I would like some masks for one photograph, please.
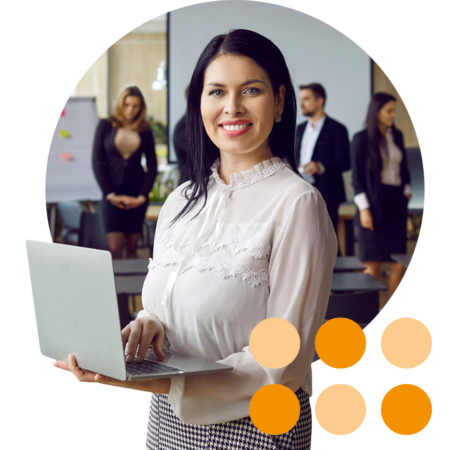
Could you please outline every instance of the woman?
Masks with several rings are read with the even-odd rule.
[[[309,397],[312,393],[311,365],[315,350],[315,336],[324,319],[337,250],[336,236],[324,202],[318,191],[299,176],[294,164],[294,141],[296,118],[296,97],[283,55],[273,43],[259,34],[245,30],[235,30],[212,39],[199,58],[190,83],[187,112],[187,136],[192,179],[172,193],[162,208],[157,227],[154,257],[144,284],[142,297],[145,308],[136,320],[123,330],[123,340],[128,343],[128,363],[132,360],[139,342],[138,361],[142,360],[150,343],[162,360],[163,343],[178,352],[231,365],[235,369],[229,372],[132,383],[113,380],[79,369],[73,356],[69,357],[69,365],[57,361],[56,366],[73,372],[79,380],[94,381],[153,392],[147,442],[148,448],[180,448],[181,441],[186,449],[210,448],[310,449],[311,415]],[[283,384],[295,392],[301,405],[301,415],[296,425],[284,435],[272,436],[260,432],[249,419],[249,404],[253,394],[262,387],[274,383]],[[282,369],[268,369],[257,363],[249,349],[249,335],[258,323],[269,317],[282,317],[297,328],[301,341],[300,352],[292,363]]]
[[[111,117],[100,121],[95,135],[93,151],[93,168],[97,180],[103,193],[102,212],[109,248],[113,258],[118,259],[122,258],[125,241],[127,258],[136,258],[137,242],[142,231],[142,227],[148,203],[148,197],[157,174],[157,164],[154,141],[149,125],[146,119],[146,104],[143,96],[138,86],[127,87],[121,94],[114,113]],[[142,153],[146,156],[147,173],[143,169],[141,163]]]
[[[407,205],[411,195],[410,177],[402,134],[394,125],[396,110],[396,97],[386,93],[376,93],[371,100],[366,120],[366,129],[356,134],[353,139],[351,148],[353,179],[353,186],[356,194],[354,199],[359,211],[356,217],[359,232],[360,258],[366,265],[366,271],[379,280],[382,262],[389,262],[390,267],[389,290],[390,297],[395,291],[405,272],[404,266],[391,260],[391,254],[406,254],[406,244]]]

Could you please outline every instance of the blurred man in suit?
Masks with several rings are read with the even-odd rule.
[[[342,173],[350,169],[350,150],[348,134],[346,127],[325,114],[324,109],[326,98],[325,88],[317,83],[300,86],[300,103],[303,115],[309,118],[297,127],[295,147],[295,154],[297,166],[303,177],[320,191],[327,205],[328,211],[334,227],[337,231],[338,212],[339,204],[346,201],[346,198]]]
[[[187,156],[186,128],[186,114],[184,114],[178,122],[175,127],[173,137],[174,148],[177,156],[178,168],[179,168],[180,176],[179,185],[180,185],[190,180]],[[185,97],[187,101],[187,98],[189,89],[188,85],[185,90]]]

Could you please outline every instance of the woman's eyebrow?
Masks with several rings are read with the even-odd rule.
[[[250,79],[241,84],[241,86],[244,86],[250,84],[256,83],[260,83],[265,84],[264,82],[258,79]],[[222,84],[217,82],[211,82],[207,84],[206,85],[205,87],[209,86],[224,87],[226,86]]]

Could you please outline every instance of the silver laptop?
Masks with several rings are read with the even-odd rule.
[[[165,351],[165,361],[159,361],[150,348],[143,362],[126,363],[123,348],[111,253],[104,251],[44,242],[26,241],[27,251],[41,353],[45,356],[58,360],[68,362],[68,355],[73,353],[80,368],[121,380],[137,380],[174,377],[184,375],[205,374],[233,370],[231,366],[179,354],[175,352]]]

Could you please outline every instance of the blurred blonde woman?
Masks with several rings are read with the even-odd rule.
[[[142,93],[138,87],[132,86],[125,89],[120,95],[113,115],[99,122],[95,136],[92,156],[93,168],[97,181],[103,193],[102,212],[109,248],[113,258],[118,259],[122,258],[125,247],[127,258],[136,258],[137,241],[140,235],[148,203],[148,197],[157,174],[157,163],[153,136],[146,118],[146,104]],[[145,154],[147,169],[145,173],[141,163],[142,154]]]

